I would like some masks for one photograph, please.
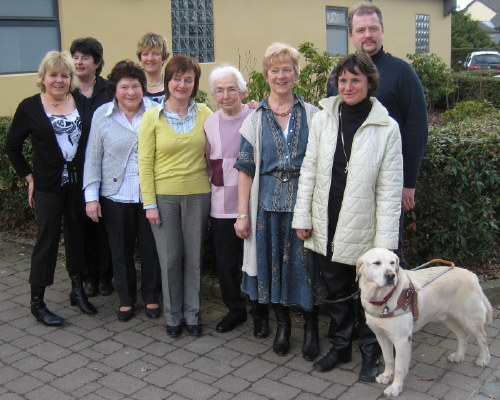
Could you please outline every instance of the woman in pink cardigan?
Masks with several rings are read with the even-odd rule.
[[[208,117],[204,124],[207,140],[207,156],[211,186],[211,212],[213,235],[213,243],[220,286],[223,301],[228,308],[228,313],[216,326],[217,332],[224,333],[232,330],[247,320],[246,299],[242,295],[240,288],[241,280],[241,268],[243,249],[243,240],[236,235],[234,228],[234,224],[238,215],[238,171],[233,167],[238,156],[241,137],[239,131],[244,119],[253,111],[248,105],[242,104],[242,99],[247,95],[246,84],[239,70],[229,64],[214,68],[209,77],[211,92],[220,109]],[[254,320],[254,336],[258,338],[265,338],[269,335],[267,305],[260,304],[255,300],[252,307],[252,313]]]

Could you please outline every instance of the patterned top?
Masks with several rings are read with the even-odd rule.
[[[298,184],[298,179],[294,178],[287,181],[282,181],[276,177],[268,174],[273,171],[299,171],[304,157],[307,144],[308,130],[306,112],[303,100],[296,94],[288,126],[288,135],[285,136],[270,107],[266,98],[256,107],[256,112],[262,112],[262,144],[260,164],[260,177],[258,201],[260,207],[268,211],[283,212],[293,212]],[[255,150],[247,139],[242,138],[238,159],[235,164],[235,168],[246,173],[253,178],[255,174]]]
[[[71,162],[76,154],[81,134],[82,121],[77,109],[76,108],[71,113],[64,115],[55,115],[50,113],[46,113],[53,127],[59,147],[64,158],[67,162]],[[65,165],[62,175],[61,186],[69,182],[70,178],[68,172],[67,166]],[[77,180],[72,177],[71,181],[73,182]]]

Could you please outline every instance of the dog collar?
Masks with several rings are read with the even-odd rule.
[[[394,285],[391,291],[385,296],[383,300],[379,301],[370,301],[370,304],[374,305],[379,306],[385,305],[390,298],[391,298],[395,291],[396,287],[396,285]]]
[[[418,319],[419,315],[418,304],[418,293],[414,286],[410,280],[408,288],[403,290],[397,300],[397,304],[395,309],[390,313],[386,302],[392,295],[394,293],[395,287],[391,291],[384,299],[383,301],[370,301],[371,304],[380,306],[384,304],[384,308],[381,314],[377,314],[369,312],[367,313],[373,316],[380,318],[389,318],[394,317],[410,312],[412,313],[414,323]]]

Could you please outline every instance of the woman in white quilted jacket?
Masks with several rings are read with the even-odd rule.
[[[378,73],[370,57],[364,53],[358,53],[342,58],[332,79],[340,95],[321,100],[320,105],[324,108],[313,117],[305,158],[302,166],[292,227],[296,229],[298,237],[305,241],[305,247],[314,251],[314,258],[325,280],[328,291],[327,306],[328,313],[331,318],[328,337],[333,346],[324,357],[313,365],[316,370],[323,372],[333,369],[337,364],[351,362],[353,332],[357,321],[358,343],[363,360],[359,376],[360,380],[375,381],[379,366],[380,348],[373,333],[366,325],[362,308],[356,296],[355,267],[357,258],[372,247],[397,248],[399,219],[403,179],[401,140],[398,126],[378,100],[371,96],[378,88]]]

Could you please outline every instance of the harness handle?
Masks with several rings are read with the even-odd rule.
[[[433,259],[411,270],[416,270],[427,267],[428,266],[431,264],[436,263],[442,263],[450,266],[450,268],[454,268],[455,266],[455,264],[453,262],[445,260],[439,259]]]

